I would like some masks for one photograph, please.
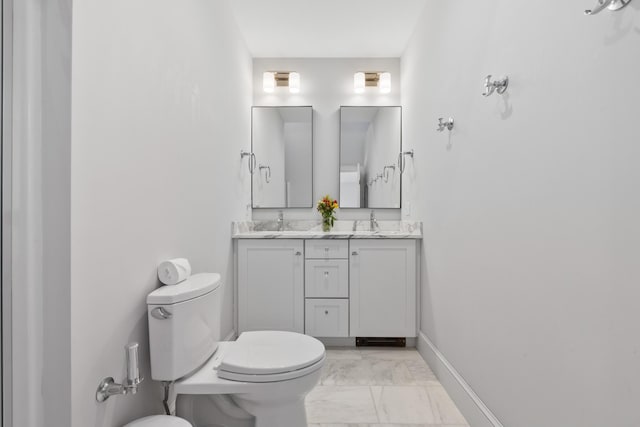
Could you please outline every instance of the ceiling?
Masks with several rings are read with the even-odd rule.
[[[404,50],[427,0],[229,0],[229,4],[233,11],[238,25],[253,57],[400,57]]]

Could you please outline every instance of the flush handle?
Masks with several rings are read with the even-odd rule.
[[[168,311],[162,307],[155,307],[151,312],[152,317],[153,317],[159,320],[164,320],[169,319],[172,317],[172,313]]]

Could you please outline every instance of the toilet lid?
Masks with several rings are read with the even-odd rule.
[[[312,337],[294,332],[274,331],[253,331],[251,332],[243,332],[227,351],[223,358],[218,370],[245,375],[266,375],[279,374],[299,370],[315,364],[324,358],[325,352],[324,345],[318,340]]]
[[[155,416],[150,416],[138,419],[132,422],[125,425],[124,427],[192,427],[192,425],[184,419],[172,416],[164,415],[157,415]]]

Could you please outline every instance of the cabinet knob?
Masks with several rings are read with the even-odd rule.
[[[357,251],[353,251],[352,254],[354,256],[355,256],[359,255]]]
[[[328,310],[325,310],[325,315],[328,315],[329,311],[328,313]]]

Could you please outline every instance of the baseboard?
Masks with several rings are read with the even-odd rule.
[[[504,427],[501,423],[453,366],[429,339],[424,333],[420,332],[418,338],[417,347],[418,351],[432,369],[445,389],[454,401],[461,412],[467,420],[471,427]]]
[[[223,338],[223,341],[234,341],[237,337],[236,333],[233,329],[230,333]]]

